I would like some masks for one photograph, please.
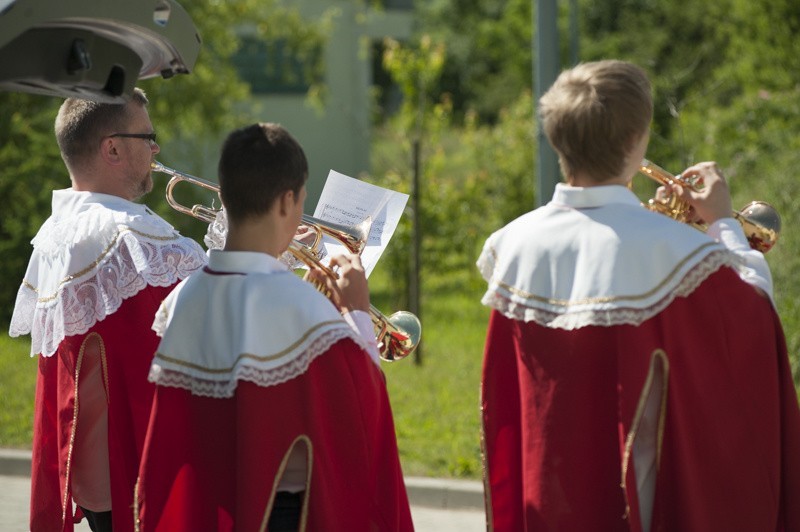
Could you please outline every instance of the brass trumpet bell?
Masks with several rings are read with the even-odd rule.
[[[301,220],[315,232],[315,239],[311,247],[317,257],[321,257],[322,236],[327,235],[338,241],[351,253],[360,255],[366,245],[372,222],[368,219],[361,223],[352,227],[328,222],[303,214]],[[172,169],[157,161],[152,161],[151,170],[172,176],[166,187],[166,199],[170,206],[177,211],[199,219],[208,223],[215,221],[217,213],[222,210],[211,206],[196,204],[191,207],[184,205],[175,199],[174,190],[179,183],[184,182],[200,187],[215,193],[219,196],[219,185],[215,183]]]
[[[734,212],[734,216],[737,220],[741,224],[751,246],[755,249],[764,253],[768,251],[774,246],[778,239],[781,229],[781,219],[779,214],[775,208],[766,202],[760,201],[753,201],[748,204],[740,211]]]
[[[381,359],[388,361],[400,360],[413,353],[420,341],[422,328],[421,323],[417,316],[407,311],[397,311],[384,320],[377,320],[371,311],[375,328],[380,331],[376,336],[379,340],[379,351]]]
[[[369,232],[373,221],[369,218],[355,226],[347,226],[320,220],[310,215],[302,214],[302,220],[303,224],[313,229],[315,233],[315,239],[311,246],[317,256],[321,256],[322,236],[327,235],[333,238],[343,245],[351,253],[358,255],[363,251],[367,244]]]
[[[379,356],[382,360],[391,362],[402,359],[413,353],[420,341],[422,328],[419,319],[413,313],[406,311],[399,311],[387,317],[377,309],[374,305],[370,305],[369,312],[378,345]],[[315,253],[307,246],[294,239],[287,250],[296,258],[310,267],[316,267],[333,281],[338,277],[336,273],[325,265],[321,264]],[[324,284],[312,283],[317,289],[328,297],[331,295]]]
[[[768,203],[761,201],[752,201],[740,211],[733,211],[732,215],[741,225],[751,247],[763,253],[769,251],[777,242],[781,228],[781,218],[776,209]],[[647,208],[670,217],[680,222],[689,224],[703,231],[707,230],[707,225],[689,221],[690,204],[671,194],[666,197],[660,198],[651,198],[647,204]],[[680,175],[674,175],[648,160],[644,158],[640,166],[639,172],[662,185],[679,185],[693,190],[697,190],[696,182]]]

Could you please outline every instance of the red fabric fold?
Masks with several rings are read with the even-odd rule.
[[[626,491],[621,486],[625,442],[633,421],[654,350],[663,349],[669,362],[663,441],[657,477],[651,530],[800,530],[800,413],[780,322],[770,302],[740,280],[733,271],[725,267],[710,277],[688,297],[677,299],[662,312],[638,326],[586,327],[570,332],[512,320],[493,310],[485,350],[482,397],[486,471],[491,521],[495,530],[640,530],[639,510],[632,461],[626,479]]]
[[[141,530],[187,531],[206,530],[259,530],[268,511],[279,476],[281,461],[299,436],[309,438],[312,465],[310,485],[308,489],[307,531],[402,531],[414,529],[398,456],[392,415],[382,373],[352,340],[341,340],[316,359],[303,374],[277,386],[263,387],[240,380],[233,398],[225,399],[194,396],[186,390],[161,386],[157,387],[139,482],[139,513]]]
[[[148,423],[154,386],[146,380],[159,339],[150,327],[159,305],[173,287],[148,287],[124,301],[119,310],[94,326],[84,334],[65,338],[53,357],[40,357],[36,388],[33,450],[32,455],[32,480],[30,528],[34,532],[72,531],[74,522],[80,521],[80,514],[73,516],[71,492],[66,479],[75,403],[75,368],[83,341],[89,334],[97,333],[103,343],[107,362],[109,397],[108,427],[113,525],[116,532],[133,530],[132,509],[134,488]],[[139,324],[136,335],[131,334],[132,324]]]

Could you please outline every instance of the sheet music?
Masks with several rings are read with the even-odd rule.
[[[366,247],[360,255],[367,277],[371,273],[389,242],[398,224],[408,200],[408,195],[380,187],[345,175],[330,169],[330,171],[313,216],[321,220],[351,227],[356,226],[367,220],[372,221]],[[328,257],[348,252],[346,248],[330,237],[324,236],[323,244]]]

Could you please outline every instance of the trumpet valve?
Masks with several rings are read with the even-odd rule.
[[[198,205],[191,206],[191,215],[196,218],[206,222],[211,223],[215,221],[218,213],[219,213],[219,209],[214,209],[213,207],[209,207],[202,205]]]
[[[688,223],[688,218],[689,206],[682,200],[676,196],[669,194],[662,197],[657,196],[648,200],[647,207],[650,210],[667,216],[681,223]]]

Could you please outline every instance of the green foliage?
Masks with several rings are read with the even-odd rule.
[[[392,120],[393,126],[384,130],[390,133],[395,149],[388,154],[393,163],[379,165],[382,178],[377,181],[387,187],[408,194],[412,197],[409,208],[413,209],[415,193],[420,199],[426,195],[427,170],[429,149],[436,150],[441,138],[441,132],[446,130],[450,122],[451,103],[446,99],[438,101],[430,97],[431,90],[437,84],[445,58],[445,47],[440,43],[435,43],[429,36],[423,35],[415,45],[407,46],[390,39],[384,40],[383,66],[402,90],[403,102],[399,112]],[[424,239],[423,228],[433,227],[428,210],[423,207],[419,213],[419,227],[413,228],[411,217],[407,217],[395,233],[395,250],[405,250],[387,254],[385,259],[396,278],[405,280],[401,287],[406,289],[409,285],[410,273],[414,268],[409,259],[415,229]],[[408,291],[402,288],[398,293],[399,304],[406,309],[410,305]],[[419,190],[413,190],[414,172],[419,172]]]
[[[525,91],[508,110],[502,111],[496,126],[480,125],[472,114],[464,128],[453,128],[439,134],[437,144],[424,143],[422,179],[420,185],[420,198],[422,241],[421,263],[424,291],[434,282],[437,289],[450,288],[459,291],[466,283],[474,287],[483,282],[472,274],[477,272],[474,265],[483,243],[490,233],[514,218],[533,208],[534,200],[532,169],[534,158],[531,95]],[[409,191],[411,155],[403,149],[396,129],[390,126],[379,129],[373,151],[374,183],[396,190]],[[401,221],[392,243],[381,262],[391,269],[395,279],[405,279],[410,236],[410,217],[406,216]],[[448,272],[447,276],[436,275],[444,271]]]
[[[436,43],[427,35],[422,35],[417,46],[410,47],[402,45],[393,39],[384,40],[385,49],[383,57],[383,65],[399,87],[403,95],[403,102],[395,124],[401,132],[410,133],[409,137],[419,140],[423,135],[427,136],[448,123],[446,115],[450,112],[447,100],[435,106],[430,103],[438,98],[432,98],[430,93],[437,87],[446,55],[443,43]]]
[[[530,88],[532,80],[531,27],[531,0],[433,0],[424,2],[416,2],[416,11],[421,34],[429,34],[435,41],[447,43],[447,59],[443,69],[441,83],[436,89],[438,94],[450,94],[457,117],[470,110],[477,112],[482,122],[494,120],[501,109],[516,99],[520,92]]]
[[[431,91],[445,62],[446,50],[442,44],[434,44],[429,37],[422,37],[418,46],[403,46],[394,42],[388,42],[383,60],[387,70],[403,91],[404,103],[397,115],[377,132],[378,140],[372,150],[376,182],[382,186],[404,192],[410,192],[413,163],[413,144],[409,139],[420,139],[420,180],[419,191],[422,277],[434,272],[449,271],[450,275],[436,279],[455,289],[464,283],[481,284],[474,274],[474,264],[484,240],[495,229],[533,207],[532,167],[533,151],[532,97],[529,91],[523,91],[504,109],[499,112],[495,125],[482,125],[476,112],[467,112],[462,127],[453,127],[451,99],[443,94],[433,103]],[[408,252],[412,235],[411,217],[403,217],[394,238],[393,244],[382,261],[391,269],[394,279],[407,279],[409,269]]]
[[[26,268],[31,249],[30,242],[41,224],[50,213],[51,189],[69,187],[69,177],[63,166],[53,134],[53,119],[59,103],[47,97],[12,93],[0,93],[0,166],[4,169],[0,176],[0,197],[4,198],[4,207],[0,222],[0,253],[4,259],[0,263],[0,276],[5,280],[0,286],[0,324],[8,324],[18,288]]]

